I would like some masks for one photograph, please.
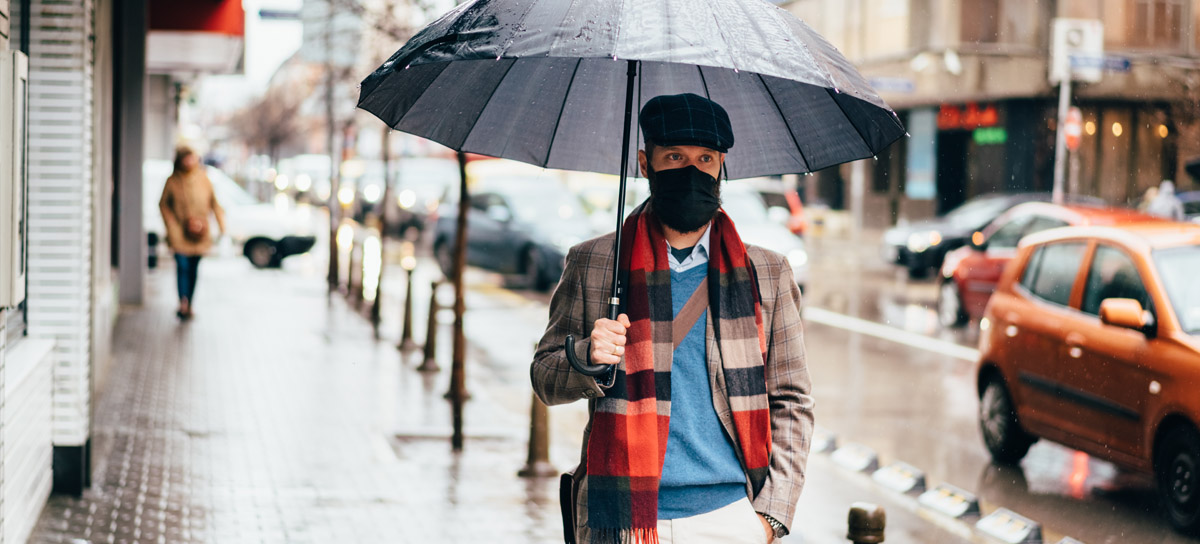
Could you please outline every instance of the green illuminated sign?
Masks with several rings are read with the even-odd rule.
[[[981,145],[993,145],[1004,144],[1007,140],[1007,134],[1005,129],[1001,127],[989,127],[985,128],[978,128],[973,131],[973,139],[976,144]]]

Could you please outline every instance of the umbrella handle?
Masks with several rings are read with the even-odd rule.
[[[575,351],[575,340],[573,335],[567,335],[565,342],[565,350],[568,361],[573,368],[578,372],[584,375],[593,377],[602,375],[610,371],[613,365],[595,365],[585,364],[577,358]]]

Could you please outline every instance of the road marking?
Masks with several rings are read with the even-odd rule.
[[[885,325],[815,307],[806,307],[802,316],[806,320],[871,336],[925,350],[973,362],[978,360],[979,350]]]

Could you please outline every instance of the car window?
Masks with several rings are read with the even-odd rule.
[[[1145,310],[1153,311],[1153,303],[1133,262],[1124,252],[1111,246],[1101,245],[1097,249],[1091,263],[1085,288],[1084,300],[1080,310],[1091,315],[1098,315],[1102,301],[1110,298],[1128,298],[1137,300]]]
[[[1021,216],[1010,220],[991,235],[987,243],[989,248],[1002,249],[1010,249],[1016,247],[1031,219],[1031,216]]]
[[[471,208],[479,211],[486,212],[491,205],[497,204],[498,197],[496,195],[484,193],[485,194],[472,195],[470,198],[470,206]]]
[[[1066,306],[1069,302],[1074,281],[1081,265],[1085,246],[1083,243],[1072,242],[1068,243],[1052,243],[1038,249],[1039,254],[1026,270],[1022,282],[1037,297],[1049,302]]]
[[[1028,264],[1023,272],[1020,284],[1027,290],[1033,292],[1033,283],[1037,276],[1037,272],[1040,265],[1041,259],[1044,254],[1045,245],[1036,249],[1034,253],[1030,258]]]
[[[1193,245],[1154,251],[1154,255],[1158,271],[1181,326],[1188,334],[1200,335],[1200,282],[1195,281],[1195,271],[1200,269],[1200,245]]]
[[[1056,218],[1041,216],[1035,216],[1026,229],[1023,236],[1027,236],[1041,231],[1069,226],[1069,222]]]
[[[790,209],[786,196],[781,193],[768,192],[764,191],[758,193],[762,198],[767,207],[780,207],[786,209]]]

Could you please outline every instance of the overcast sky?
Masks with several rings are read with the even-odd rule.
[[[197,108],[209,112],[227,111],[238,108],[264,91],[271,76],[282,63],[300,47],[302,30],[299,20],[262,20],[259,15],[261,9],[292,11],[299,11],[303,0],[243,0],[246,17],[245,70],[244,75],[207,76],[202,80],[197,93]]]

